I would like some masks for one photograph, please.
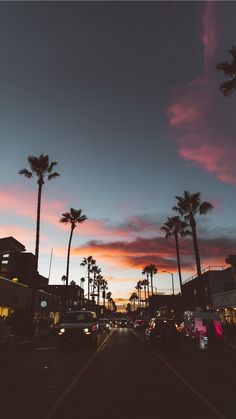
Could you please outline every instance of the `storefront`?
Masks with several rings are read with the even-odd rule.
[[[221,316],[224,323],[227,322],[236,324],[236,289],[232,290],[213,295],[212,297],[212,301],[214,309]]]
[[[36,302],[34,319],[35,323],[35,334],[38,335],[47,334],[50,330],[53,325],[59,321],[60,315],[62,311],[62,302],[60,297],[42,290],[38,290],[36,296]]]

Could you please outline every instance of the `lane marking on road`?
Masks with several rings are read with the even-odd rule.
[[[57,348],[55,347],[37,347],[33,349],[37,350],[53,350]]]
[[[157,352],[155,352],[149,348],[147,346],[147,350],[151,351],[173,374],[177,376],[182,383],[191,391],[196,397],[200,399],[202,403],[208,407],[208,408],[217,418],[222,419],[228,419],[228,418],[220,413],[217,408],[208,401],[202,394],[198,392],[198,390],[194,387],[167,361]],[[145,342],[135,331],[131,330],[131,331],[141,342],[145,344]]]
[[[96,357],[98,353],[102,351],[108,340],[111,336],[113,334],[113,330],[112,330],[95,352],[80,371],[78,373],[71,382],[54,404],[46,414],[43,419],[51,419],[56,413],[58,409],[63,402],[85,372]]]

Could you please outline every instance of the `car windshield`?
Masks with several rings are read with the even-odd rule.
[[[72,313],[67,313],[62,321],[64,323],[88,323],[92,321],[93,320],[91,314],[92,313],[87,313],[83,312],[79,313],[71,312]]]

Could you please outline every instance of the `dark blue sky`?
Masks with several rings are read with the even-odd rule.
[[[218,232],[225,238],[229,229],[235,231],[235,136],[235,97],[225,99],[218,90],[224,76],[215,69],[217,62],[229,59],[228,50],[236,41],[235,25],[236,3],[230,2],[68,2],[0,2],[0,132],[2,145],[1,183],[2,233],[14,236],[25,243],[28,251],[34,250],[34,194],[37,186],[18,176],[18,170],[26,166],[28,155],[48,154],[52,160],[56,160],[61,177],[45,186],[43,206],[45,215],[42,225],[41,274],[47,273],[50,248],[54,248],[55,264],[51,279],[57,283],[64,271],[67,234],[55,221],[69,207],[82,208],[92,222],[74,238],[74,247],[81,246],[80,259],[94,248],[87,246],[87,240],[98,240],[102,243],[124,240],[132,243],[138,237],[162,237],[159,230],[175,203],[175,195],[181,195],[184,190],[195,192],[201,191],[204,199],[214,201],[215,208],[212,214],[201,220],[199,228],[204,239],[210,234],[217,236]],[[116,255],[112,249],[106,256],[96,248],[95,255],[104,267],[104,276],[110,276],[117,296],[124,296],[131,284],[140,279],[140,267],[138,263],[131,267],[124,254]],[[175,270],[174,253],[171,246],[170,252],[159,254],[157,249],[147,256],[148,261],[153,256],[153,263],[167,263],[162,269],[168,269],[168,260],[172,261],[169,269]],[[81,275],[78,271],[80,261],[75,256],[71,279],[77,280]],[[136,232],[129,228],[121,233],[118,228],[124,224],[134,226],[134,220],[140,223]],[[25,199],[30,192],[30,213],[25,210]],[[193,259],[186,271],[186,276],[194,270]],[[203,255],[204,264],[210,264],[212,260]],[[156,282],[167,289],[160,277]],[[145,248],[142,253],[145,259]]]

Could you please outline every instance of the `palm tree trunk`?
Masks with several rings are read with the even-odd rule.
[[[175,234],[174,237],[175,237],[176,249],[177,261],[179,277],[180,287],[182,298],[184,298],[183,293],[182,276],[181,271],[180,258],[179,249],[178,234]]]
[[[151,295],[153,295],[153,274],[151,271],[150,275],[151,281]]]
[[[147,273],[147,294],[149,300],[149,276]]]
[[[38,190],[37,211],[36,231],[35,250],[35,257],[34,276],[32,282],[32,289],[31,300],[29,316],[29,328],[28,332],[30,336],[34,336],[34,325],[35,303],[36,301],[37,283],[38,261],[39,257],[39,247],[40,225],[40,219],[41,201],[42,189],[43,183],[44,183],[42,179],[38,179]]]
[[[96,279],[96,274],[94,274],[93,282],[92,287],[92,299],[95,300],[94,293],[95,295],[95,285],[96,287],[95,283]]]
[[[37,216],[36,233],[35,252],[36,269],[36,273],[37,273],[38,267],[39,249],[39,245],[40,227],[40,219],[41,203],[42,189],[43,183],[44,183],[42,179],[39,179],[38,182],[38,192],[37,211]]]
[[[97,304],[99,307],[100,301],[100,286],[99,281],[98,279],[97,289],[98,293],[97,300]]]
[[[190,221],[190,225],[192,230],[193,243],[195,256],[197,272],[199,278],[201,275],[201,271],[200,256],[198,246],[197,236],[196,231],[196,223],[193,217]]]
[[[69,240],[68,247],[67,257],[66,274],[66,284],[65,301],[65,308],[67,308],[68,300],[68,292],[69,274],[69,270],[70,256],[71,244],[73,233],[74,228],[72,226],[71,229]]]
[[[88,301],[89,303],[90,289],[90,264],[88,264],[88,294],[87,299],[88,297]]]
[[[146,284],[144,287],[144,292],[145,304],[145,308],[146,306]]]

